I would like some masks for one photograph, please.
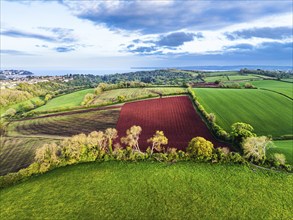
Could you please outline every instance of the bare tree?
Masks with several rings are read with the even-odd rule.
[[[131,148],[140,152],[139,144],[138,142],[140,133],[141,135],[142,128],[139,126],[134,125],[129,129],[126,132],[126,136],[121,138],[121,142],[131,147]]]
[[[156,132],[153,136],[152,138],[148,139],[148,142],[152,143],[151,152],[152,155],[153,153],[154,148],[155,150],[160,151],[162,150],[161,145],[165,145],[168,144],[168,138],[165,136],[163,131],[156,131]]]

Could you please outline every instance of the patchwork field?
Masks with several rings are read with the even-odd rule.
[[[83,90],[60,96],[52,99],[53,100],[49,100],[47,104],[36,109],[34,110],[37,111],[49,111],[57,109],[64,109],[72,107],[80,106],[82,101],[83,101],[84,96],[88,93],[94,93],[94,89],[86,89],[84,90]]]
[[[99,130],[103,130],[107,128],[115,127],[119,116],[120,108],[115,109],[92,111],[86,111],[82,113],[70,114],[62,114],[49,117],[43,117],[27,120],[17,121],[10,124],[9,129],[9,135],[45,135],[66,136],[70,136],[81,133],[85,133],[87,134],[93,131]]]
[[[252,125],[258,135],[271,135],[274,137],[278,137],[284,135],[291,135],[293,130],[292,122],[293,118],[292,112],[293,106],[293,101],[279,94],[273,92],[253,89],[220,89],[198,88],[194,90],[199,99],[200,102],[209,113],[214,112],[216,115],[216,120],[225,130],[230,131],[230,126],[236,122],[244,122]]]
[[[37,137],[33,138],[21,137],[2,137],[0,140],[0,175],[4,175],[10,172],[15,172],[22,168],[24,168],[31,164],[34,160],[35,150],[40,147],[45,143],[49,143],[58,141],[56,139],[52,139]]]
[[[159,93],[163,95],[177,94],[181,94],[186,93],[186,89],[185,88],[175,87],[155,87],[153,88],[133,88],[117,89],[106,91],[100,94],[91,104],[94,105],[116,102],[118,96],[124,96],[126,101],[127,100],[137,99],[140,98],[157,97],[159,96],[158,92]]]
[[[244,166],[228,165],[204,164],[188,162],[176,163],[172,165],[163,163],[152,163],[144,162],[136,163],[107,162],[103,163],[90,163],[64,167],[52,171],[43,175],[32,178],[22,183],[1,190],[0,207],[2,219],[25,219],[29,218],[36,219],[191,219],[293,219],[293,187],[293,175],[286,173],[274,172],[259,170],[252,170]]]
[[[120,136],[124,136],[127,129],[134,125],[138,125],[142,127],[142,131],[139,142],[141,149],[145,150],[149,145],[146,140],[153,136],[156,130],[161,130],[169,140],[168,147],[175,147],[179,149],[185,149],[188,145],[189,141],[194,137],[199,136],[203,137],[213,142],[217,146],[226,146],[226,143],[220,143],[213,137],[205,124],[195,110],[188,96],[181,96],[179,97],[173,97],[150,100],[140,101],[126,104],[122,107],[119,119],[116,127]]]

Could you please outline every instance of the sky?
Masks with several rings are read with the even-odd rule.
[[[292,66],[293,54],[293,1],[281,0],[272,1],[268,0],[251,1],[247,0],[238,1],[234,0],[227,1],[217,0],[212,1],[204,0],[185,1],[181,0],[103,0],[97,1],[75,0],[1,0],[1,26],[0,35],[1,69],[45,69],[49,70],[74,69],[86,70],[101,69],[127,69],[133,67],[172,67],[218,65],[259,65]]]

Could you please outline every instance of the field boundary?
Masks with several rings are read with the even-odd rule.
[[[293,101],[293,98],[290,97],[282,93],[272,90],[264,88],[258,88],[258,89],[272,92],[276,93],[285,97]]]

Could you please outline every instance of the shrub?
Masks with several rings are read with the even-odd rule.
[[[244,155],[244,159],[245,158],[251,161],[251,162],[262,163],[265,161],[266,157],[266,150],[274,144],[267,138],[268,137],[262,136],[260,137],[250,137],[246,138],[242,144],[243,151]]]
[[[273,155],[273,159],[275,163],[276,166],[285,165],[286,161],[286,158],[284,154],[276,153],[274,154]]]
[[[190,156],[199,160],[210,160],[212,157],[213,150],[214,148],[212,143],[201,137],[195,137],[190,141],[188,146],[186,150],[190,155]]]
[[[244,87],[247,89],[249,89],[256,88],[250,83],[245,83]]]

